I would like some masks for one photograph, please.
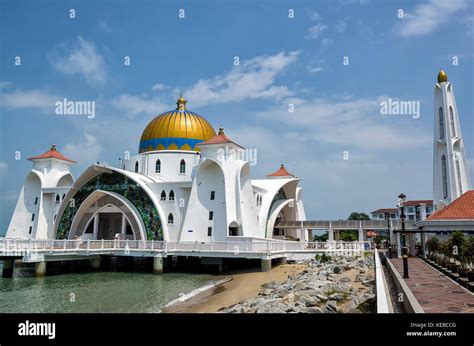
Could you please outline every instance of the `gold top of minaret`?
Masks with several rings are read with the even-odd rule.
[[[179,98],[176,103],[177,105],[177,109],[180,110],[184,110],[186,109],[186,105],[187,101],[183,96],[181,92],[180,98]]]
[[[442,69],[441,69],[437,77],[438,84],[439,83],[447,82],[448,80],[446,72]]]

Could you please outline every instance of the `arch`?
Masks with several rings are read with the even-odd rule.
[[[157,174],[161,173],[161,160],[159,159],[157,159],[155,165],[155,173],[159,173]]]
[[[456,132],[454,118],[453,109],[451,105],[449,107],[450,120],[451,130],[451,136],[452,138],[456,137]]]
[[[60,187],[69,187],[73,185],[74,183],[74,179],[71,173],[65,173],[59,177],[57,182],[55,185],[55,186]]]
[[[62,199],[63,201],[66,196],[66,194],[63,194],[62,197],[61,201]]]
[[[68,238],[72,239],[83,235],[91,221],[95,216],[105,209],[111,207],[111,206],[124,215],[128,223],[132,228],[135,239],[146,239],[145,226],[139,212],[132,203],[120,194],[108,191],[96,190],[89,195],[81,204],[74,216]]]
[[[185,174],[186,172],[186,163],[184,159],[181,159],[180,164],[180,174]]]
[[[166,201],[166,196],[167,198],[165,190],[162,190],[160,199],[162,200],[160,201]]]
[[[266,232],[265,237],[267,238],[269,237],[268,233],[269,229],[273,235],[273,229],[276,221],[279,216],[284,216],[284,213],[281,213],[285,207],[289,206],[292,203],[294,203],[294,199],[288,199],[284,200],[280,200],[275,203],[275,207],[271,213],[268,218]]]
[[[167,198],[171,201],[174,201],[175,199],[175,195],[174,190],[170,190],[169,194],[169,198]]]
[[[445,155],[442,155],[441,161],[442,165],[442,174],[443,190],[443,194],[444,198],[447,198],[448,196],[447,176],[447,172],[446,159]]]
[[[173,225],[174,223],[174,217],[172,213],[170,212],[168,215],[167,221],[169,225]]]
[[[139,163],[140,162],[136,161],[134,170],[137,174],[139,171]]]
[[[56,194],[55,199],[55,203],[58,204],[60,203],[60,198],[59,194]]]
[[[78,210],[89,195],[99,190],[118,194],[133,205],[138,211],[140,217],[144,225],[146,239],[151,240],[160,240],[167,239],[167,228],[166,223],[161,222],[166,218],[160,206],[158,198],[149,188],[139,180],[135,180],[134,174],[127,171],[122,171],[113,167],[92,165],[80,176],[66,196],[67,203],[62,203],[59,211],[57,220],[54,227],[54,235],[56,239],[68,239],[70,233],[73,220]]]
[[[443,111],[442,107],[439,107],[439,123],[440,139],[443,139],[444,137],[444,118]]]
[[[174,143],[173,143],[168,146],[168,150],[178,150],[178,146]]]
[[[186,150],[191,151],[191,149],[190,145],[186,143],[187,144],[185,144],[181,146],[181,150]]]

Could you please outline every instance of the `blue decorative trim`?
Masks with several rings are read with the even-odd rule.
[[[166,151],[171,144],[175,144],[179,150],[183,145],[188,144],[192,151],[197,144],[203,142],[203,140],[194,139],[188,138],[170,138],[157,138],[146,140],[140,141],[139,152],[146,151],[146,148],[151,145],[153,148],[153,150],[157,150],[158,145],[162,144]]]

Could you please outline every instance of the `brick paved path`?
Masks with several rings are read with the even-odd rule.
[[[443,274],[437,271],[432,267],[420,259],[415,257],[408,258],[409,275],[410,279],[404,279],[425,313],[474,313],[474,295],[459,285],[455,283]],[[401,258],[390,259],[399,273],[403,276],[403,263]]]

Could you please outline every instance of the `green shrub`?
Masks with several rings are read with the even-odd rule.
[[[331,257],[327,255],[324,252],[322,255],[316,254],[315,259],[322,263],[326,263],[330,261],[331,259]]]
[[[438,238],[436,237],[431,237],[426,243],[427,249],[428,249],[430,253],[437,252],[440,248],[440,242]]]
[[[462,247],[466,240],[465,241],[464,233],[460,231],[454,231],[451,235],[448,241],[448,244],[450,252],[450,256],[452,256],[458,259],[459,259]]]
[[[466,262],[470,262],[474,261],[474,237],[468,237],[464,242],[461,248],[460,257],[461,261]]]

